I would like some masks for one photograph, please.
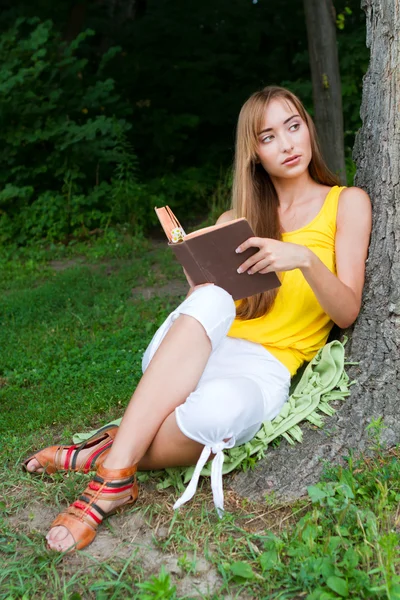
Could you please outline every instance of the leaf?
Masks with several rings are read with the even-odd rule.
[[[329,538],[328,545],[330,552],[334,552],[337,548],[341,546],[343,542],[342,543],[342,538],[339,536],[332,536]]]
[[[346,580],[336,576],[332,576],[327,579],[327,586],[335,592],[341,596],[347,598],[348,596],[348,585],[346,581]]]
[[[314,524],[312,523],[311,523],[306,526],[302,532],[301,536],[303,541],[307,544],[311,544],[318,536],[320,532],[319,530],[320,528]]]
[[[318,587],[318,588],[314,590],[311,594],[307,596],[306,600],[335,600],[337,597],[337,595],[330,592],[324,591],[322,588]]]
[[[312,485],[307,487],[307,491],[309,495],[312,502],[314,503],[319,501],[327,497],[327,493],[316,486]]]
[[[236,561],[238,562],[233,563],[230,565],[230,569],[233,575],[244,579],[252,579],[256,576],[255,575],[250,565],[247,563],[240,561]]]
[[[344,564],[349,568],[353,569],[358,566],[359,561],[359,557],[358,555],[353,548],[349,548],[345,553],[343,559],[343,564]]]
[[[389,600],[400,600],[400,585],[396,583],[390,587],[389,594]]]
[[[267,571],[275,568],[277,563],[278,563],[278,555],[276,551],[274,550],[269,550],[271,551],[264,552],[259,558],[260,564],[262,568],[263,571]]]
[[[324,557],[319,559],[316,559],[314,563],[315,567],[314,567],[325,580],[331,576],[333,576],[335,572],[335,563],[331,557]]]
[[[347,499],[354,499],[354,494],[350,486],[346,484],[342,484],[340,488],[339,487],[340,490]]]

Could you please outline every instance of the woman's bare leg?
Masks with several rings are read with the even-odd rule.
[[[143,457],[139,462],[138,469],[140,471],[155,470],[169,467],[184,466],[190,466],[196,464],[204,447],[205,446],[185,436],[179,428],[176,421],[175,413],[171,413],[163,423],[157,433],[153,441]]]
[[[195,318],[182,314],[172,325],[156,352],[135,391],[125,413],[112,447],[103,464],[108,469],[123,469],[141,461],[150,447],[160,427],[177,406],[183,403],[187,397],[196,387],[206,365],[211,352],[211,343],[202,325]],[[188,452],[188,456],[184,460],[178,438],[178,445],[172,452],[180,462],[174,464],[194,464],[201,451],[201,445],[187,438],[179,431],[180,440]],[[56,527],[51,529],[46,537],[51,548],[61,551],[68,549],[74,544],[74,540],[65,527]],[[151,455],[156,465],[156,458],[161,456],[161,442],[157,442],[146,461],[151,465]],[[172,416],[162,433],[164,441],[173,430]],[[109,504],[98,502],[99,507],[109,511],[115,508]],[[171,439],[172,449],[174,444]],[[163,452],[167,449],[164,445]]]

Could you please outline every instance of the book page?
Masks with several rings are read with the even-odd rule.
[[[185,236],[185,239],[190,239],[198,236],[208,232],[209,231],[211,231],[226,227],[235,223],[239,221],[244,221],[247,219],[243,218],[238,218],[240,219],[234,219],[230,221],[203,228],[200,229],[190,233]]]

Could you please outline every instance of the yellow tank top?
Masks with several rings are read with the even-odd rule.
[[[280,273],[281,285],[271,310],[264,316],[249,320],[235,319],[228,333],[229,336],[244,339],[261,344],[288,368],[292,376],[304,361],[310,361],[317,352],[326,342],[333,323],[318,302],[312,290],[299,269]],[[335,251],[336,220],[339,196],[344,187],[334,186],[328,193],[319,214],[308,224],[300,229],[282,234],[282,241],[308,246],[332,272],[336,274]]]

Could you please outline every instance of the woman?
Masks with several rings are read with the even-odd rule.
[[[85,547],[94,539],[98,524],[113,511],[136,500],[138,492],[135,476],[136,469],[140,470],[197,464],[193,479],[175,508],[194,495],[200,470],[212,453],[216,455],[212,464],[212,489],[217,509],[223,509],[222,478],[223,449],[251,440],[264,421],[277,415],[288,396],[290,378],[304,361],[309,361],[325,343],[333,323],[344,329],[353,323],[360,310],[366,258],[371,226],[371,210],[368,195],[359,188],[341,188],[323,162],[317,143],[314,125],[298,98],[283,88],[269,87],[252,95],[242,108],[238,124],[232,209],[222,215],[218,223],[245,216],[256,234],[237,249],[239,253],[251,246],[259,250],[238,268],[245,278],[254,273],[281,272],[282,285],[279,290],[257,295],[234,304],[228,293],[214,285],[192,287],[188,297],[168,318],[154,337],[143,359],[144,374],[131,399],[119,428],[103,430],[82,447],[51,447],[27,460],[24,467],[31,472],[97,468],[96,475],[81,497],[55,520],[47,536],[48,547],[59,551]]]

